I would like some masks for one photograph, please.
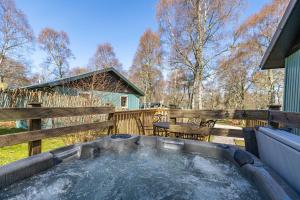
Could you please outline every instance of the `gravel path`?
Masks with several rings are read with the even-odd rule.
[[[241,139],[239,138],[231,137],[217,136],[213,136],[213,138],[212,142],[216,143],[220,143],[225,144],[235,145],[234,140],[235,139]],[[229,125],[217,124],[216,123],[215,128],[233,129],[241,130],[243,128]]]

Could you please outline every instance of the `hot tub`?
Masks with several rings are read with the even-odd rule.
[[[231,146],[180,139],[127,135],[117,135],[103,138],[90,142],[62,148],[25,159],[0,168],[0,199],[121,199],[244,199],[298,199],[297,194],[281,179],[272,172],[255,157],[248,153]]]

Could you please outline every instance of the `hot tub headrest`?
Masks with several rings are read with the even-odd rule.
[[[132,137],[130,134],[115,134],[110,137],[113,139],[128,139]]]
[[[254,160],[249,154],[244,151],[238,150],[236,150],[234,154],[234,160],[240,165],[238,166],[242,166],[246,164],[254,164]]]

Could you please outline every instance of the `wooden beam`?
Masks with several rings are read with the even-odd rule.
[[[290,112],[276,111],[270,110],[269,113],[269,120],[272,122],[281,123],[291,128],[300,128],[300,113],[298,112]]]
[[[211,133],[210,131],[211,135],[220,136],[235,137],[240,138],[244,138],[244,135],[242,130],[234,129],[224,129],[216,128],[212,128]]]
[[[259,120],[267,120],[268,118],[268,111],[266,110],[170,110],[170,118],[192,118],[213,119],[237,119],[244,120],[248,119]]]
[[[170,124],[170,128],[169,131],[171,132],[187,134],[197,134],[205,136],[210,135],[221,136],[236,137],[243,138],[243,131],[238,129],[227,129],[215,128],[203,127],[179,125],[174,125]]]
[[[274,128],[278,129],[279,127],[279,123],[273,122],[275,121],[270,120],[270,113],[268,116],[268,125]],[[269,111],[280,111],[281,105],[269,105]]]
[[[113,125],[109,127],[107,133],[108,135],[116,133],[116,129],[115,131],[116,127],[116,122],[115,118],[114,113],[110,113],[108,116],[108,120],[113,121]]]
[[[32,156],[38,154],[42,152],[42,141],[40,140],[36,140],[34,141],[29,141],[28,144],[28,156]],[[41,130],[41,119],[31,119],[27,121],[29,122],[29,123],[28,128],[29,126],[29,131],[40,130]],[[37,107],[41,107],[41,103],[31,103],[27,105],[31,107],[32,108]]]
[[[11,120],[26,119],[31,119],[50,118],[63,117],[80,116],[87,115],[106,114],[113,113],[114,111],[114,107],[62,107],[48,108],[45,107],[41,108],[8,108],[0,109],[0,120],[7,121]]]
[[[13,134],[3,135],[0,136],[0,147],[8,146],[23,143],[25,142],[39,140],[47,138],[63,136],[71,133],[82,132],[92,130],[97,130],[110,127],[114,125],[114,121],[110,120],[112,121],[107,121],[95,123],[84,124],[66,127],[55,128],[51,129],[36,130],[34,131],[22,132]]]

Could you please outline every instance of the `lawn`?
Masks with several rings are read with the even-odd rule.
[[[26,130],[18,128],[14,128],[2,127],[0,125],[0,135],[8,134],[12,133],[16,133],[21,132]]]
[[[238,139],[234,139],[235,144],[240,147],[245,147],[245,143],[244,140]]]
[[[25,158],[28,156],[28,147],[27,143],[23,143],[25,144],[21,144],[5,147],[0,148],[0,166],[3,165],[13,162],[20,159]],[[64,146],[66,146],[61,138],[50,138],[52,139],[48,139],[42,140],[42,152],[46,152],[53,149]],[[0,127],[0,135],[15,133],[25,131],[22,129],[4,127]]]

